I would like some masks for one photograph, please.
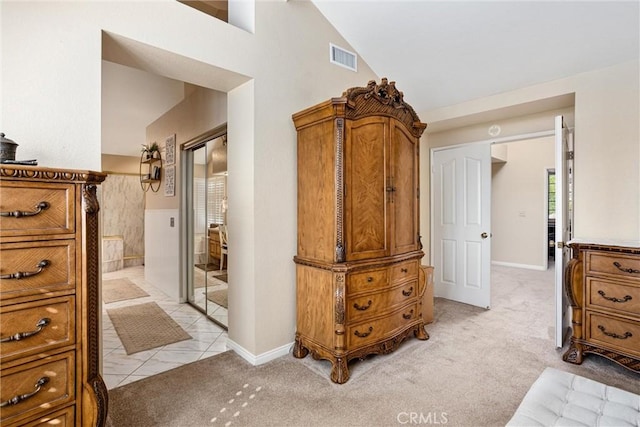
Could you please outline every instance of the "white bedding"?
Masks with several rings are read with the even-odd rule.
[[[610,426],[614,427],[631,426],[640,427],[640,396],[632,393],[566,372],[551,368],[546,368],[530,388],[514,415],[507,425],[512,427],[519,426]]]

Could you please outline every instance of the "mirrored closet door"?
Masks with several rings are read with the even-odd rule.
[[[212,320],[227,329],[228,323],[228,305],[227,294],[228,284],[227,267],[228,263],[227,194],[227,139],[225,133],[185,148],[184,157],[186,174],[185,179],[187,196],[185,200],[187,216],[187,301],[205,313]]]

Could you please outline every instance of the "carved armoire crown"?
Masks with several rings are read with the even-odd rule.
[[[380,84],[370,80],[367,86],[348,89],[340,98],[334,98],[293,115],[298,137],[298,235],[296,263],[297,283],[297,327],[294,356],[300,358],[311,352],[315,359],[326,359],[332,362],[331,380],[339,384],[349,380],[348,361],[372,354],[390,353],[411,334],[422,340],[428,339],[422,315],[422,297],[426,285],[418,280],[421,259],[424,255],[419,234],[419,139],[426,127],[392,83],[383,78]]]

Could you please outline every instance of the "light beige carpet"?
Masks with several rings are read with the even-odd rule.
[[[205,287],[208,283],[209,285],[217,283],[213,279],[217,279],[226,283],[228,282],[228,275],[225,273],[221,274],[217,274],[217,272],[210,273],[206,273],[200,269],[194,269],[194,288],[200,288]]]
[[[143,297],[150,296],[145,291],[132,282],[127,278],[121,278],[119,279],[104,280],[102,284],[102,297],[104,303],[109,303]]]
[[[351,426],[374,427],[424,425],[479,427],[504,426],[511,417],[530,386],[547,365],[636,393],[640,393],[639,375],[601,357],[590,354],[580,366],[562,362],[563,349],[555,349],[553,337],[553,272],[522,271],[501,267],[492,269],[492,309],[487,310],[436,298],[434,322],[426,327],[431,336],[428,341],[408,339],[394,353],[349,362],[351,379],[341,386],[329,381],[330,363],[313,359],[309,354],[304,360],[288,355],[254,367],[231,351],[122,386],[109,391],[109,426],[159,427],[224,426],[324,427]]]
[[[222,289],[218,290],[210,291],[207,294],[207,299],[212,302],[216,304],[225,308],[228,308],[228,294],[227,289]]]
[[[108,309],[107,312],[128,355],[158,347],[193,338],[179,325],[155,302],[118,308]]]
[[[211,263],[206,264],[206,265],[202,263],[199,263],[195,264],[195,266],[200,269],[206,271],[210,271],[219,270],[219,264]]]

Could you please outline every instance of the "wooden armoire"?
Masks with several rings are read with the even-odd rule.
[[[367,86],[348,89],[342,95],[294,114],[293,119],[297,132],[298,184],[298,231],[296,263],[297,287],[297,328],[293,356],[303,359],[310,351],[314,358],[330,360],[332,364],[331,380],[341,384],[349,379],[348,361],[372,354],[390,353],[411,334],[422,340],[428,339],[422,315],[422,297],[426,285],[419,281],[420,260],[424,256],[419,233],[419,139],[426,126],[392,83],[383,78],[380,84],[370,80]]]

